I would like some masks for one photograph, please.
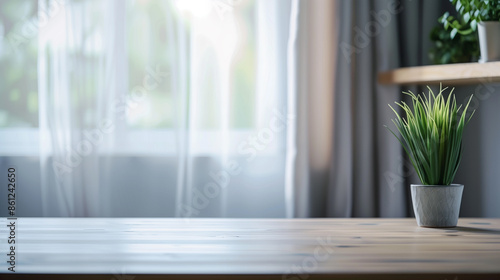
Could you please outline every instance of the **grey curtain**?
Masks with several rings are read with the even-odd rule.
[[[338,31],[336,69],[333,97],[333,134],[331,160],[327,183],[324,192],[324,216],[333,217],[404,217],[412,215],[408,189],[409,182],[419,182],[399,143],[384,125],[391,127],[393,115],[387,105],[403,99],[400,86],[382,86],[377,83],[377,72],[405,66],[423,65],[427,63],[428,35],[442,11],[443,1],[398,1],[384,0],[360,1],[337,1]],[[414,86],[412,90],[420,90]]]

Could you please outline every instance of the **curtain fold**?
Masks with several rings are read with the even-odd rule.
[[[303,106],[300,93],[297,88],[300,84],[297,69],[299,53],[298,54],[299,7],[299,0],[292,0],[287,49],[287,113],[291,117],[289,125],[287,128],[286,143],[286,157],[285,186],[286,218],[292,218],[297,215],[297,210],[295,206],[297,194],[294,185],[301,185],[302,182],[296,180],[301,180],[308,175],[300,173],[304,169],[301,165],[305,162],[300,158],[303,153],[298,154],[297,150],[304,148],[300,145],[303,143],[301,135],[298,132],[302,130],[297,127],[302,126],[301,119],[297,118],[301,105]]]
[[[331,135],[332,109],[332,97],[331,93],[333,89],[334,55],[336,47],[335,38],[338,17],[335,14],[337,1],[323,0],[303,1],[299,3],[300,11],[298,19],[296,53],[297,57],[297,75],[295,80],[296,88],[293,104],[289,104],[294,112],[294,125],[288,136],[293,145],[294,159],[291,165],[292,169],[290,183],[293,190],[293,216],[302,218],[324,216],[326,184],[328,179],[328,171],[330,164]]]
[[[102,215],[101,204],[106,192],[100,181],[100,172],[106,172],[99,159],[99,153],[109,140],[109,134],[114,128],[115,122],[111,117],[109,102],[113,99],[113,92],[121,92],[116,86],[121,67],[120,61],[115,54],[121,51],[119,38],[108,39],[109,34],[120,34],[119,25],[115,20],[120,10],[116,1],[94,2],[80,1],[66,4],[49,27],[40,31],[39,38],[39,71],[40,155],[42,199],[45,216],[95,216]],[[45,10],[54,4],[50,1],[39,1],[40,9]],[[100,31],[90,33],[94,28]],[[103,14],[107,10],[112,12]]]

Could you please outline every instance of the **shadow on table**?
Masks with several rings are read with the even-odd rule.
[[[458,226],[454,228],[445,228],[439,229],[444,231],[447,233],[456,233],[460,232],[467,233],[489,234],[496,235],[500,235],[500,230],[494,229],[477,228],[473,227],[468,227]]]

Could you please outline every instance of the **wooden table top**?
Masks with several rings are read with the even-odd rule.
[[[500,279],[500,219],[459,219],[459,227],[444,229],[424,228],[418,227],[414,219],[193,219],[151,218],[17,218],[15,226],[16,253],[15,273],[9,271],[7,238],[12,233],[7,225],[12,221],[2,217],[0,232],[1,247],[0,266],[0,279],[6,279],[23,274],[38,279],[104,279],[108,280],[169,279],[173,277],[177,279],[419,279],[461,280],[466,279]],[[80,274],[80,276],[58,275],[53,274]],[[29,274],[51,274],[43,276]]]

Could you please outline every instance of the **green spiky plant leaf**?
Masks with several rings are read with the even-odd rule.
[[[471,96],[462,112],[459,112],[462,106],[457,107],[456,99],[452,89],[446,99],[443,94],[448,89],[441,86],[437,95],[428,87],[429,92],[427,96],[423,93],[417,96],[410,91],[402,93],[410,96],[412,101],[412,108],[404,102],[394,102],[402,108],[406,116],[402,117],[390,104],[389,106],[397,116],[392,120],[401,136],[400,138],[390,129],[391,133],[398,139],[407,154],[423,185],[451,185],[456,174],[462,157],[462,138],[464,129],[472,117],[474,112],[466,120],[466,115],[472,96]]]

